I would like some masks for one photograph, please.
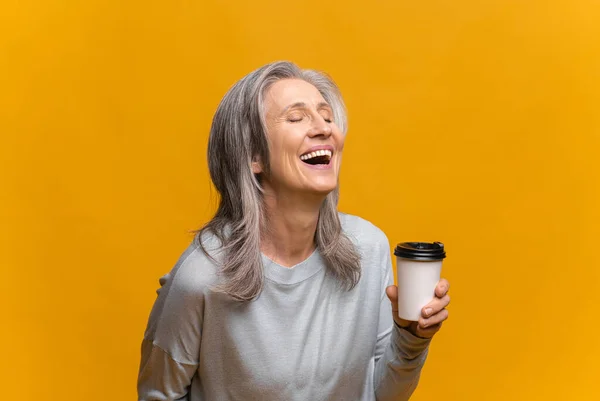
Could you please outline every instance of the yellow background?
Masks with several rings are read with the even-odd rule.
[[[208,179],[205,151],[211,117],[222,95],[239,77],[268,62],[282,58],[329,72],[341,87],[349,108],[350,128],[343,164],[341,210],[368,218],[384,230],[392,243],[407,240],[441,240],[448,246],[444,274],[452,282],[451,318],[435,340],[414,400],[599,400],[600,359],[598,324],[600,212],[600,5],[592,0],[536,1],[300,1],[41,1],[3,0],[0,10],[0,246],[2,327],[0,375],[2,400],[134,400],[140,341],[160,276],[169,270],[191,238],[189,233],[210,217],[215,205]]]

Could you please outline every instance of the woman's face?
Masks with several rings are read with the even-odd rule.
[[[263,179],[263,185],[271,187],[275,192],[286,191],[320,194],[325,195],[336,188],[338,179],[344,142],[344,136],[333,120],[333,110],[315,87],[305,81],[297,79],[282,79],[272,85],[265,94],[264,108],[270,154],[271,175]],[[253,168],[255,173],[263,172],[260,163],[254,163]]]

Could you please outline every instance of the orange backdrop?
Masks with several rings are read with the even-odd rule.
[[[212,114],[227,88],[244,74],[272,60],[287,59],[329,72],[339,83],[349,107],[350,127],[341,179],[341,210],[363,216],[382,228],[393,243],[406,240],[438,240],[446,243],[449,255],[443,273],[452,282],[451,318],[436,339],[414,400],[600,400],[598,322],[600,211],[600,4],[583,0],[546,1],[355,1],[254,2],[102,0],[75,1],[7,0],[0,5],[0,241],[2,328],[0,332],[2,399],[43,400],[134,400],[140,343],[159,277],[169,270],[191,238],[189,232],[207,220],[214,209],[204,154]]]

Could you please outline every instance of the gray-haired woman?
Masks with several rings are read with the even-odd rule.
[[[337,211],[338,181],[347,123],[344,105],[336,85],[322,73],[301,69],[289,62],[275,62],[254,71],[235,84],[224,97],[215,114],[210,133],[208,155],[211,178],[220,194],[220,203],[214,218],[201,229],[170,273],[160,279],[161,287],[145,332],[138,383],[139,400],[304,400],[407,400],[416,387],[431,339],[447,316],[449,282],[441,280],[436,289],[436,298],[425,308],[420,322],[404,322],[394,313],[397,294],[393,279],[388,240],[383,232],[369,222]]]

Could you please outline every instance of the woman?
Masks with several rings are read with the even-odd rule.
[[[440,280],[434,300],[424,310],[419,322],[404,322],[395,315],[397,294],[393,281],[388,239],[381,230],[361,218],[336,212],[338,193],[337,187],[346,130],[345,105],[334,83],[322,73],[301,69],[286,61],[264,66],[241,79],[226,93],[213,118],[208,149],[209,167],[212,180],[221,196],[218,211],[186,250],[172,271],[160,280],[161,287],[144,336],[138,384],[139,400],[305,400],[407,400],[415,389],[431,338],[448,315],[445,308],[449,302],[447,280]]]

